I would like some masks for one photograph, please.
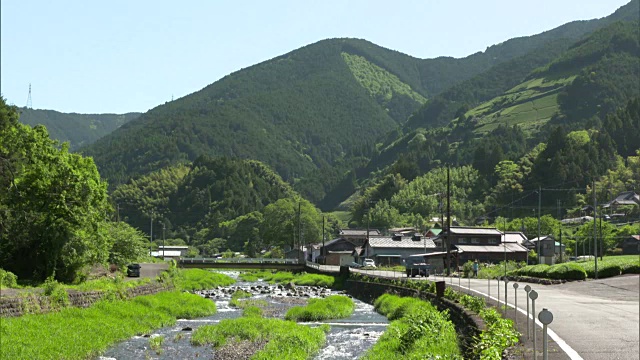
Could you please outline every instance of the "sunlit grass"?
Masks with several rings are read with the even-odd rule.
[[[255,342],[263,340],[267,341],[266,346],[254,354],[251,359],[269,360],[274,359],[290,360],[311,358],[325,342],[325,334],[329,329],[328,325],[314,328],[279,319],[267,319],[256,316],[249,316],[236,319],[226,319],[215,325],[208,325],[202,326],[195,330],[191,339],[192,345],[211,345],[218,348],[230,341],[250,341]]]
[[[296,321],[320,321],[330,319],[337,319],[349,317],[353,313],[355,306],[352,299],[345,296],[338,295],[334,295],[326,298],[314,298],[309,300],[308,305],[303,307],[299,306],[296,306],[288,310],[284,319]]]
[[[216,312],[215,302],[196,295],[175,291],[137,297],[128,301],[101,301],[89,308],[65,308],[58,312],[39,315],[26,315],[15,318],[3,318],[0,322],[0,339],[1,337],[0,359],[84,359],[95,358],[112,345],[136,335],[146,334],[155,329],[174,324],[177,318],[192,318],[210,315]]]

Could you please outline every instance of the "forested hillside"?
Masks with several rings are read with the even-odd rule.
[[[540,142],[546,142],[559,125],[565,133],[587,129],[601,129],[606,118],[620,108],[625,107],[630,100],[640,96],[640,60],[639,27],[637,21],[613,22],[568,47],[564,42],[552,44],[550,48],[562,45],[556,49],[556,56],[545,64],[525,74],[521,73],[534,61],[546,58],[552,51],[540,55],[536,52],[495,67],[483,74],[452,88],[431,101],[410,118],[405,128],[388,136],[385,143],[367,166],[355,171],[359,180],[369,173],[383,169],[381,175],[398,173],[408,180],[443,164],[472,165],[479,171],[487,186],[494,186],[496,179],[495,168],[501,160],[516,161]],[[411,129],[417,124],[416,119],[435,109],[440,109],[432,119],[436,122],[445,121],[441,116],[451,113],[454,105],[459,107],[448,119],[445,126]],[[517,78],[523,78],[518,84],[485,102],[478,103],[476,99],[497,93],[505,83]],[[358,180],[345,184],[342,196],[347,193]],[[635,147],[622,155],[633,155]],[[456,100],[444,101],[448,95]]]
[[[113,114],[89,114],[63,113],[51,110],[44,110],[25,108],[20,108],[20,122],[31,126],[44,125],[47,129],[51,138],[63,142],[69,142],[71,150],[94,143],[98,139],[110,133],[126,123],[139,117],[141,113]]]
[[[394,141],[394,132],[407,121],[407,117],[426,103],[428,107],[438,106],[440,94],[462,92],[434,123],[442,125],[448,114],[472,105],[465,92],[469,84],[449,90],[453,86],[469,80],[477,88],[486,85],[480,92],[471,95],[471,100],[480,101],[492,97],[517,84],[533,69],[546,64],[583,36],[619,18],[629,17],[638,2],[634,1],[606,19],[573,22],[537,35],[512,39],[461,59],[442,57],[434,59],[419,59],[357,39],[331,39],[318,42],[229,75],[197,92],[155,108],[93,145],[83,149],[84,153],[94,157],[102,174],[112,186],[124,183],[129,179],[175,163],[195,160],[199,155],[226,156],[260,160],[272,168],[306,198],[329,207],[345,194],[345,173],[363,167],[381,148],[376,144],[389,144]],[[416,113],[409,122],[410,127],[421,127],[420,114],[430,111],[423,110]]]

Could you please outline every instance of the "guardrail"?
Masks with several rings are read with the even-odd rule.
[[[305,262],[302,262],[297,259],[290,259],[268,258],[180,258],[179,263],[190,264],[223,263],[246,263],[261,264],[265,263],[272,264],[302,264]]]

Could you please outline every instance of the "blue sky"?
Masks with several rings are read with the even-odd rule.
[[[29,84],[32,84],[33,108],[83,113],[106,113],[143,112],[165,102],[194,92],[233,72],[326,38],[345,37],[363,38],[382,46],[420,58],[444,56],[463,57],[514,37],[537,34],[571,21],[605,17],[629,0],[420,0],[370,1],[356,0],[291,1],[270,0],[200,1],[129,0],[87,1],[1,0],[0,91],[7,101],[18,106],[26,105]]]

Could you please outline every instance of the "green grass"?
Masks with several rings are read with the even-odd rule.
[[[62,284],[61,286],[66,289],[70,289],[83,292],[94,291],[115,291],[122,288],[132,288],[152,282],[150,278],[144,278],[128,281],[124,281],[122,277],[119,276],[114,278],[103,278],[86,281],[82,283],[74,285],[70,285]]]
[[[574,80],[575,76],[564,78],[537,78],[526,81],[509,90],[505,94],[492,99],[467,112],[466,116],[474,116],[480,119],[479,125],[474,132],[478,134],[486,133],[495,129],[500,125],[519,125],[527,134],[533,134],[559,110],[557,95],[560,90]]]
[[[255,300],[240,300],[243,299],[247,299],[253,296],[248,292],[242,290],[238,290],[232,294],[231,300],[229,302],[229,306],[236,307],[241,309],[245,309],[248,307],[256,307],[263,308],[268,306],[268,301],[259,299]]]
[[[285,320],[302,321],[320,321],[330,319],[339,319],[348,317],[353,313],[355,306],[352,300],[345,296],[337,295],[333,295],[326,298],[313,298],[309,300],[308,305],[303,307],[299,306],[295,306],[288,310],[285,316]]]
[[[366,354],[363,358],[367,360],[406,359],[463,359],[457,341],[457,335],[453,323],[449,320],[447,312],[440,312],[430,303],[418,299],[385,294],[378,298],[374,304],[377,311],[393,320],[387,330],[379,340]]]
[[[211,289],[220,286],[229,286],[236,282],[234,279],[226,275],[210,271],[199,269],[185,269],[183,270],[178,270],[177,274],[174,275],[174,283],[176,288],[187,291],[193,291]]]
[[[244,281],[258,281],[260,278],[272,284],[281,283],[287,283],[292,282],[297,285],[304,286],[318,286],[330,288],[330,287],[334,286],[335,281],[335,277],[326,275],[302,273],[300,274],[294,274],[290,272],[253,271],[244,272],[239,275],[239,278]]]
[[[256,316],[249,316],[236,319],[224,319],[219,324],[201,326],[193,332],[191,343],[196,346],[209,345],[219,347],[230,341],[255,341],[267,340],[266,346],[251,357],[251,359],[276,359],[289,360],[310,358],[317,353],[325,341],[325,333],[330,328],[326,326],[314,328],[279,319],[267,319]]]
[[[136,335],[146,334],[155,329],[174,324],[177,318],[191,318],[207,316],[216,312],[215,303],[196,295],[175,291],[137,297],[128,301],[101,301],[89,308],[65,308],[58,312],[39,315],[26,315],[15,318],[3,318],[0,324],[0,337],[2,341],[0,359],[12,360],[17,359],[82,359],[95,358],[112,345]]]
[[[598,257],[598,277],[603,278],[620,275],[621,274],[640,274],[640,257],[637,255],[621,255],[619,256],[605,256],[602,260]],[[584,268],[589,278],[595,278],[595,260],[588,260],[586,261],[578,261],[577,264]]]

